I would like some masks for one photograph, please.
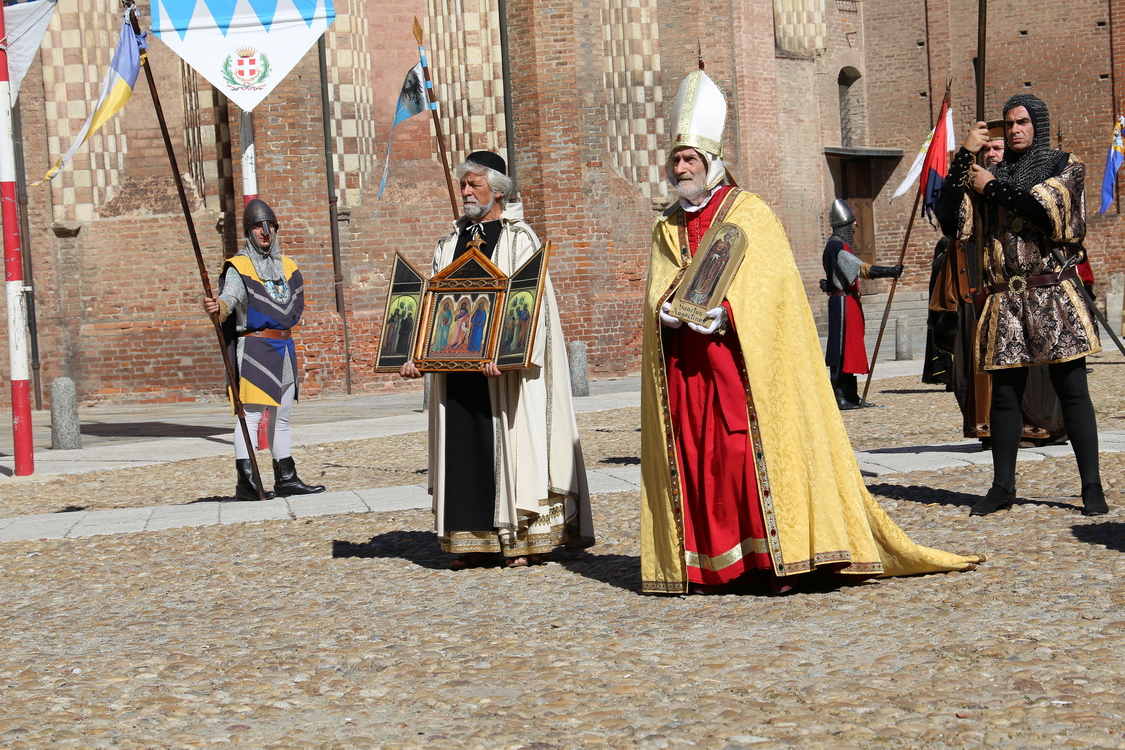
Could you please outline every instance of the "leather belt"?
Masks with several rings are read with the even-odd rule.
[[[251,337],[256,337],[274,339],[288,339],[292,337],[291,329],[280,330],[278,329],[264,329],[256,331],[246,332],[241,335]]]
[[[1024,292],[1027,288],[1057,285],[1063,281],[1077,277],[1077,268],[1073,266],[1060,272],[1030,277],[1015,276],[1011,277],[1005,282],[994,284],[987,287],[988,294],[996,294],[1011,291],[1018,294]]]
[[[833,290],[829,296],[832,297],[837,297],[848,296],[849,292],[842,290]]]

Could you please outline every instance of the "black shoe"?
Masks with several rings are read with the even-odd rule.
[[[1086,516],[1091,516],[1104,515],[1108,513],[1109,507],[1105,499],[1102,485],[1093,483],[1083,486],[1082,491],[1083,505],[1082,514]]]
[[[326,491],[324,485],[307,485],[297,476],[294,460],[291,456],[275,460],[273,464],[275,481],[274,489],[278,495],[285,496],[315,494]]]
[[[978,516],[987,515],[1000,510],[1005,510],[1011,508],[1015,498],[1014,491],[1010,492],[994,484],[988,492],[985,497],[973,505],[970,511],[970,516]]]
[[[236,459],[236,469],[238,476],[238,481],[236,486],[235,499],[242,501],[256,501],[260,499],[254,480],[250,459]],[[264,489],[263,493],[264,499],[271,499],[275,497],[275,493]]]
[[[849,401],[846,396],[843,387],[834,381],[833,384],[833,389],[838,408],[841,410],[852,410],[862,408],[859,404]]]

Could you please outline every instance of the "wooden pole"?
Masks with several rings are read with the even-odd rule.
[[[460,217],[460,212],[458,206],[457,194],[454,188],[447,158],[444,137],[440,119],[437,110],[437,102],[429,69],[422,37],[423,31],[417,17],[414,17],[413,33],[418,45],[425,80],[425,84],[438,143],[438,150],[441,161],[453,212],[454,220]]]
[[[987,21],[987,0],[978,0],[978,25],[976,87],[976,108],[975,113],[977,121],[986,121],[985,85],[986,81]],[[982,288],[984,284],[984,266],[983,225],[979,203],[973,213],[974,225],[974,246],[975,262],[972,264],[976,272],[976,277],[973,281],[975,287]],[[977,162],[983,165],[984,149],[977,156]]]
[[[879,351],[899,279],[897,276],[893,280],[881,322],[863,394],[860,400],[862,405],[866,401]],[[912,209],[898,260],[898,266],[904,265],[906,253],[922,195],[924,182],[928,177],[924,174],[919,176],[920,184]],[[944,120],[950,104],[950,95],[952,80],[950,79],[947,84],[942,106],[939,110],[939,118]],[[952,133],[946,132],[947,146],[948,140],[953,137]],[[935,128],[942,126],[940,122],[935,124]]]
[[[341,317],[345,362],[345,391],[349,396],[352,392],[350,348],[350,338],[344,292],[338,221],[338,198],[335,187],[335,176],[331,135],[331,123],[328,88],[325,33],[318,39],[322,117],[327,182],[329,202],[330,235],[333,266],[335,300],[337,311]]]
[[[191,214],[190,208],[154,80],[146,53],[142,51],[141,60],[166,149],[197,263],[206,298],[214,296]],[[230,395],[243,435],[248,452],[259,500],[265,500],[262,481],[246,422],[245,415],[227,345],[217,312],[210,315],[225,368]],[[139,36],[141,32],[134,3],[130,0],[126,4],[134,33]]]
[[[860,400],[861,404],[866,402],[877,358],[899,279],[896,276],[893,280],[883,315],[862,396]],[[906,252],[923,191],[919,189],[916,195],[898,261],[898,265],[903,266]],[[920,179],[925,179],[924,174]]]

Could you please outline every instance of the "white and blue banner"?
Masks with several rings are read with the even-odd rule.
[[[153,0],[152,30],[157,37],[243,110],[251,112],[292,69],[337,17],[331,0]]]
[[[5,3],[4,15],[7,46],[11,105],[15,105],[23,78],[39,51],[47,27],[57,6],[57,0],[32,0],[28,2]]]

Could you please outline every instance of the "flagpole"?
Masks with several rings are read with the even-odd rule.
[[[30,384],[27,345],[27,301],[24,293],[23,260],[21,252],[16,180],[15,151],[12,136],[12,116],[7,44],[0,44],[0,124],[0,216],[2,220],[8,328],[13,432],[16,476],[27,476],[34,473],[34,454],[30,402]],[[0,5],[0,39],[7,40],[3,9]]]
[[[329,204],[330,233],[333,268],[336,309],[341,318],[345,361],[345,390],[348,395],[352,394],[350,347],[350,340],[345,299],[344,294],[338,223],[338,198],[335,187],[335,176],[331,135],[331,124],[328,89],[325,34],[318,39],[323,136]]]
[[[244,208],[251,201],[258,198],[258,189],[256,163],[256,155],[253,110],[243,110],[240,106],[239,111],[240,115],[239,130],[241,176]],[[268,411],[262,414],[257,431],[255,447],[268,446],[269,424],[270,415]]]
[[[863,393],[860,404],[866,402],[875,366],[897,286],[899,281],[899,277],[894,277],[882,318]],[[904,266],[905,256],[918,210],[927,175],[920,173],[919,178],[920,183],[910,215],[897,265]],[[952,80],[947,83],[942,106],[939,110],[939,122],[935,123],[935,130],[943,125],[950,103],[950,92]],[[946,145],[952,137],[952,133],[946,132]],[[925,160],[922,167],[925,173]],[[931,140],[930,148],[934,148]]]
[[[437,110],[437,102],[429,69],[422,37],[422,28],[416,16],[414,17],[413,33],[418,45],[429,103],[437,137],[439,154],[442,164],[454,218],[456,220],[460,215],[458,207],[457,194],[453,186],[445,148],[445,142],[440,120]]]
[[[881,344],[899,279],[897,276],[893,279],[887,302],[885,307],[862,396],[860,400],[862,405],[866,401]],[[921,188],[917,191],[904,238],[897,265],[903,266],[906,252],[921,199],[922,192]]]
[[[141,60],[157,117],[196,259],[206,298],[214,296],[199,242],[195,229],[187,197],[152,73],[146,53],[142,51]],[[226,373],[230,396],[247,447],[254,480],[259,499],[264,501],[263,486],[255,454],[246,422],[244,409],[230,357],[217,312],[209,314],[217,339]],[[140,37],[141,31],[137,16],[135,2],[127,0],[126,6],[134,33]]]
[[[978,0],[978,22],[976,96],[976,121],[985,121],[986,115],[985,89],[986,75],[987,27],[987,0]],[[974,243],[976,279],[977,288],[983,288],[984,282],[984,267],[983,224],[979,210],[974,210],[973,214],[974,222]],[[983,148],[977,157],[977,163],[983,163],[984,153]]]

